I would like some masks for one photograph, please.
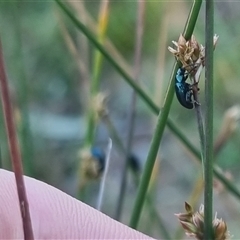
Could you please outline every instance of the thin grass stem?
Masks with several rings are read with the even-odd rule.
[[[34,239],[31,221],[29,210],[28,200],[27,198],[23,175],[23,170],[20,149],[18,142],[16,129],[15,127],[13,113],[10,98],[10,92],[8,87],[7,78],[4,65],[3,51],[2,46],[0,41],[0,82],[1,100],[2,104],[5,123],[5,127],[7,134],[8,141],[11,159],[12,165],[14,171],[17,189],[19,204],[22,219],[23,227],[24,239],[30,240]]]
[[[213,209],[212,211],[213,199],[213,52],[214,48],[213,47],[214,25],[214,4],[213,0],[207,0],[206,3],[206,11],[205,20],[206,24],[205,26],[206,36],[205,40],[206,52],[205,65],[206,63],[205,74],[205,100],[206,104],[205,123],[205,141],[204,164],[205,181],[204,184],[204,239],[213,239],[212,219],[212,215]]]

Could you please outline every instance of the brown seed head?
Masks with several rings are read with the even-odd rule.
[[[214,219],[213,222],[213,226],[214,234],[215,238],[213,239],[218,240],[226,240],[231,238],[228,229],[227,231],[227,226],[225,222],[221,219],[219,219],[217,218],[217,214],[216,214]]]
[[[175,214],[178,218],[181,224],[185,231],[186,235],[193,237],[197,239],[202,240],[204,239],[204,207],[205,206],[201,205],[198,211],[194,213],[192,208],[189,203],[185,203],[185,208],[187,212],[188,213],[183,213]],[[218,219],[216,214],[212,224],[214,235],[214,239],[217,240],[226,240],[230,239],[230,235],[228,231],[227,230],[227,226],[225,222],[221,219]]]
[[[183,67],[187,70],[190,75],[190,78],[193,78],[194,82],[198,83],[202,69],[205,65],[205,47],[200,44],[199,44],[194,35],[192,35],[191,39],[187,41],[186,40],[181,34],[178,40],[178,42],[172,41],[173,45],[177,48],[175,49],[169,46],[168,49],[171,53],[173,53],[176,58],[181,62]],[[219,37],[215,34],[213,39],[214,43],[214,48],[215,48],[218,38]]]

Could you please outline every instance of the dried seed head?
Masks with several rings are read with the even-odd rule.
[[[193,34],[192,36],[189,42],[190,42],[191,49],[193,49],[192,60],[194,62],[195,62],[199,59],[201,52],[201,47],[194,36]]]
[[[187,236],[195,237],[196,239],[203,240],[204,238],[204,206],[202,205],[200,206],[199,211],[198,211],[194,213],[192,207],[187,203],[185,203],[185,208],[187,212],[188,213],[183,213],[175,214],[178,218],[181,224],[184,229]],[[218,219],[216,214],[212,224],[214,235],[214,239],[219,240],[225,240],[230,239],[230,235],[228,231],[227,230],[227,226],[225,222],[221,219]]]
[[[173,41],[173,43],[176,47],[178,49],[173,49],[172,47],[168,47],[169,51],[173,53],[180,62],[181,60],[182,65],[188,70],[188,69],[190,66],[192,70],[192,68],[201,56],[201,47],[194,36],[193,35],[189,41],[187,41],[181,34],[177,42]]]
[[[193,34],[191,38],[191,39],[187,41],[186,40],[181,34],[178,40],[178,42],[172,41],[172,42],[176,48],[176,49],[173,48],[169,46],[168,49],[171,53],[173,53],[176,58],[180,61],[185,69],[190,73],[190,77],[195,77],[193,82],[197,82],[199,81],[200,73],[205,64],[205,46],[204,48],[201,44],[200,45]],[[219,37],[215,34],[213,39],[214,43],[214,48],[215,48],[218,38]]]
[[[213,221],[213,226],[214,234],[215,238],[213,239],[220,240],[226,240],[231,238],[229,231],[227,230],[227,226],[225,222],[225,221],[222,220],[222,218],[220,219],[217,218],[217,214],[216,212],[215,217]]]

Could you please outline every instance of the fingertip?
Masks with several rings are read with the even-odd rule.
[[[24,177],[28,199],[34,234],[36,239],[42,238],[69,239],[77,238],[86,239],[149,239],[151,238],[122,224],[116,221],[87,205],[81,202],[61,191],[47,184],[29,177]],[[15,185],[15,181],[13,173],[5,170],[0,170],[0,179],[1,199],[0,197],[1,213],[0,238],[23,238],[21,219],[17,198],[17,194]]]

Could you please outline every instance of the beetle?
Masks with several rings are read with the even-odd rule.
[[[194,106],[192,98],[193,95],[192,86],[188,83],[186,81],[188,77],[188,73],[186,73],[186,69],[185,69],[182,67],[180,67],[177,72],[175,78],[175,89],[176,95],[178,100],[181,105],[188,109],[193,109]]]

